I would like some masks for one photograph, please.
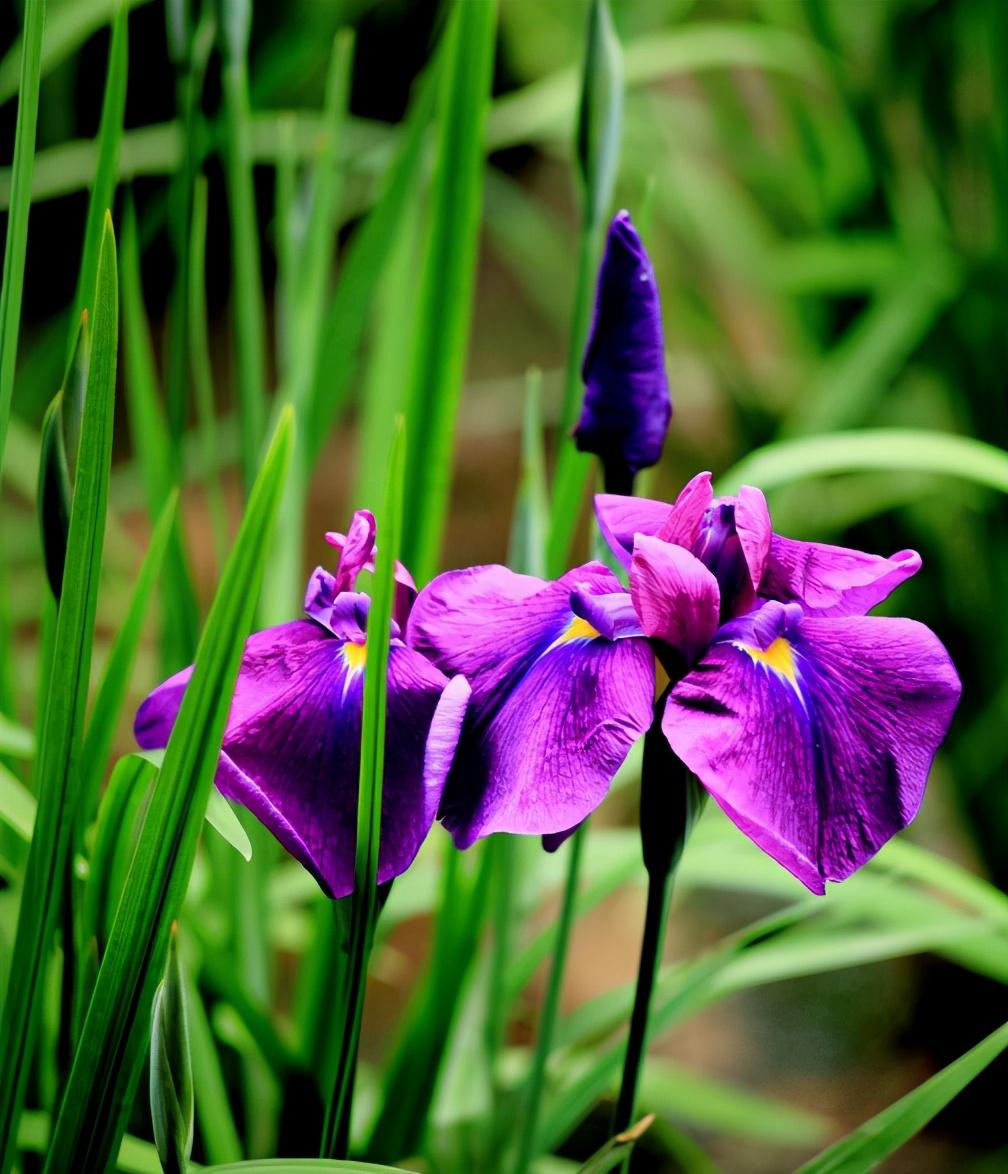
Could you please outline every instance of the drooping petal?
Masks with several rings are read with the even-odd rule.
[[[658,535],[666,524],[672,507],[667,503],[649,499],[612,494],[597,494],[594,498],[594,508],[599,529],[605,541],[624,568],[629,569],[633,551],[635,534]]]
[[[573,434],[579,450],[598,454],[607,470],[627,486],[638,471],[655,464],[660,457],[672,410],[665,366],[660,304],[654,270],[627,211],[621,211],[610,225],[598,280],[594,316],[582,367],[585,394],[581,416]]]
[[[215,782],[224,794],[248,807],[292,854],[313,873],[329,896],[346,896],[353,888],[363,677],[366,645],[335,639],[314,622],[298,621],[255,634],[246,645]],[[448,691],[446,678],[423,657],[396,641],[390,650],[385,770],[378,877],[383,883],[407,869],[434,819],[461,726],[468,689],[464,679]],[[135,735],[142,746],[164,745],[177,713],[188,674],[180,674],[155,691],[138,713]]]
[[[813,891],[822,894],[826,880],[843,880],[874,855],[919,809],[932,759],[948,728],[961,688],[943,645],[925,626],[910,620],[873,617],[821,618],[803,616],[800,606],[772,602],[720,629],[705,659],[672,690],[661,725],[673,749],[743,832]]]
[[[656,534],[663,540],[693,550],[705,515],[714,501],[710,471],[703,471],[695,476],[685,485],[670,508],[662,527]]]
[[[801,601],[806,611],[825,616],[863,615],[921,568],[921,557],[913,550],[900,551],[888,558],[831,545],[798,541],[774,535],[761,591],[766,596],[784,601],[795,599]]]
[[[467,847],[480,837],[499,831],[554,835],[572,829],[601,802],[618,767],[636,739],[649,724],[654,693],[654,662],[644,638],[607,638],[571,606],[575,593],[582,614],[586,595],[604,600],[620,592],[619,580],[602,564],[587,564],[550,584],[497,567],[475,568],[439,576],[419,594],[411,619],[411,640],[446,673],[464,672],[472,684],[472,700],[442,804],[442,818],[460,848]]]
[[[708,646],[718,624],[720,603],[719,586],[713,574],[689,551],[659,539],[637,534],[630,572],[630,586],[633,603],[645,633],[660,640],[682,653],[689,664]]]

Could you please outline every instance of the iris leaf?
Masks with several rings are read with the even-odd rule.
[[[14,64],[10,71],[12,83],[20,79],[13,162],[11,172],[8,220],[5,241],[2,286],[0,290],[0,474],[3,469],[17,353],[34,161],[45,9],[45,0],[25,0],[22,41],[11,50]]]
[[[78,796],[78,780],[73,770],[82,732],[101,564],[112,442],[118,319],[115,247],[111,219],[107,216],[98,265],[92,350],[68,539],[67,567],[59,609],[47,696],[38,731],[37,777],[44,782],[23,884],[21,907],[11,964],[12,981],[7,991],[0,1028],[0,1169],[9,1166],[31,1055],[48,950],[62,894]]]
[[[1004,1024],[969,1051],[863,1125],[800,1168],[800,1174],[861,1174],[873,1169],[918,1132],[1008,1047],[1008,1024]]]
[[[171,922],[177,915],[189,880],[245,639],[252,621],[262,575],[261,552],[268,541],[280,498],[290,453],[292,420],[285,410],[263,464],[213,604],[141,833],[70,1073],[47,1161],[48,1170],[61,1170],[77,1164],[102,1169],[121,1138],[137,1080],[153,991],[166,955]]]
[[[447,507],[453,457],[455,423],[466,359],[478,246],[484,167],[484,127],[490,91],[497,7],[493,0],[473,4],[456,0],[448,17],[438,99],[438,138],[431,195],[431,225],[417,299],[417,320],[406,413],[409,426],[403,559],[420,584],[431,578],[436,568]]]

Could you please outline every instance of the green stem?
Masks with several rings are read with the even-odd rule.
[[[640,1072],[646,1048],[651,999],[657,973],[661,963],[668,913],[673,887],[674,869],[649,873],[646,911],[634,1003],[630,1023],[620,1091],[613,1119],[611,1135],[622,1133],[632,1124]]]
[[[586,827],[583,822],[572,835],[567,873],[550,974],[526,1096],[526,1109],[515,1168],[515,1174],[526,1174],[535,1153],[540,1109],[547,1062],[552,1046],[573,922]]]

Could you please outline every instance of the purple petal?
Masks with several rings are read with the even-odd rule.
[[[309,617],[340,639],[358,641],[364,638],[371,601],[367,595],[348,591],[338,591],[336,578],[321,567],[317,567],[310,578],[306,590],[304,609]]]
[[[472,701],[442,805],[442,818],[460,848],[496,831],[554,835],[572,829],[601,802],[615,773],[635,740],[649,724],[654,693],[654,660],[645,639],[609,640],[570,605],[573,596],[582,612],[586,596],[604,600],[621,592],[613,572],[598,563],[578,568],[552,584],[514,574],[498,566],[442,574],[420,593],[411,618],[411,640],[446,673],[464,672],[472,684]]]
[[[655,464],[660,457],[672,410],[666,373],[659,297],[653,268],[628,213],[622,210],[611,223],[599,275],[593,321],[582,367],[585,394],[581,417],[573,435],[579,450],[598,454],[607,468],[621,469],[631,477],[641,469]]]
[[[914,550],[903,550],[888,558],[825,544],[801,542],[773,535],[768,565],[761,588],[762,595],[782,600],[799,599],[807,611],[824,616],[863,615],[919,570],[921,565],[920,556]]]
[[[671,692],[662,725],[671,746],[743,832],[813,891],[822,894],[826,880],[841,881],[870,859],[892,835],[907,825],[919,809],[932,759],[948,728],[960,691],[960,682],[943,646],[925,626],[910,620],[872,617],[820,618],[803,616],[799,605],[772,602],[720,629],[707,656]]]
[[[609,641],[641,636],[645,634],[629,593],[623,590],[608,594],[593,594],[577,589],[570,594],[570,605],[573,613],[586,621]]]
[[[255,634],[247,644],[228,721],[216,781],[223,794],[245,805],[316,878],[330,896],[344,896],[352,892],[365,646],[336,639],[313,622],[297,621]],[[378,879],[384,884],[409,866],[433,822],[461,726],[468,689],[463,679],[446,689],[446,679],[425,659],[396,640],[390,650],[387,733]],[[165,683],[141,706],[136,723],[137,740],[144,746],[164,745],[180,703],[189,670]]]
[[[659,535],[668,520],[672,507],[667,503],[648,499],[612,494],[597,494],[594,499],[594,506],[597,522],[602,536],[624,568],[629,570],[636,534]]]
[[[631,595],[644,632],[679,650],[690,663],[707,647],[718,625],[721,592],[713,574],[689,551],[656,538],[637,534],[630,574]]]
[[[694,547],[704,518],[714,501],[710,471],[704,471],[694,476],[683,488],[670,508],[663,525],[656,535],[664,541],[678,545],[690,550]]]
[[[736,530],[749,572],[753,592],[758,591],[769,559],[772,537],[770,516],[765,497],[761,490],[750,486],[741,486],[734,503],[734,519]]]
[[[340,561],[336,579],[342,584],[347,577],[348,585],[340,586],[339,590],[351,590],[359,573],[363,571],[374,572],[375,526],[373,515],[369,511],[360,510],[355,513],[349,535],[336,532],[326,532],[325,537],[326,541],[340,551]],[[405,632],[410,611],[417,592],[415,583],[410,573],[402,563],[396,560],[394,571],[395,589],[393,608],[393,618],[401,629]]]

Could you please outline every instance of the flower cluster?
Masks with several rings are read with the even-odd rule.
[[[941,641],[919,622],[867,614],[921,566],[912,550],[885,557],[777,536],[762,492],[743,486],[735,497],[714,497],[709,473],[700,473],[671,504],[608,492],[595,498],[598,525],[629,583],[600,562],[587,563],[550,582],[491,565],[442,573],[418,593],[406,569],[398,566],[396,608],[391,637],[379,881],[404,872],[438,817],[462,850],[494,832],[540,835],[553,848],[599,805],[632,745],[656,720],[672,751],[745,834],[814,892],[850,875],[917,814],[932,761],[958,702],[960,683]],[[340,553],[335,574],[315,570],[304,601],[307,618],[254,634],[246,645],[216,777],[221,792],[249,808],[335,898],[352,892],[363,673],[367,656],[368,596],[354,591],[358,574],[372,565],[375,519],[360,510],[346,535],[326,535]],[[584,370],[587,391],[577,444],[601,455],[608,485],[630,490],[635,472],[657,461],[671,411],[653,272],[629,218],[621,212],[610,231]],[[145,748],[166,744],[190,670],[163,683],[138,711],[135,735]],[[669,678],[655,707],[659,670]]]

